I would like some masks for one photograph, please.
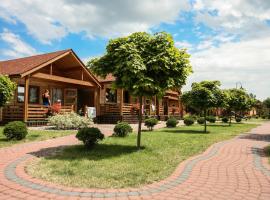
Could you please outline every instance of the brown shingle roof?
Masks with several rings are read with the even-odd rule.
[[[98,80],[98,81],[102,83],[103,82],[111,82],[115,81],[115,77],[111,74],[109,74],[104,78],[97,76],[96,76]]]
[[[11,75],[18,75],[22,74],[39,66],[42,64],[47,62],[67,52],[72,51],[71,49],[66,49],[68,50],[57,51],[55,52],[38,55],[27,57],[15,59],[14,60],[0,61],[0,74]]]

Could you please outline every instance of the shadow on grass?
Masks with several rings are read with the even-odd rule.
[[[207,124],[208,127],[232,127],[228,125],[230,124]]]
[[[37,157],[44,157],[47,159],[68,160],[75,160],[73,159],[79,160],[83,159],[94,160],[100,160],[108,158],[122,156],[120,155],[130,154],[138,151],[137,147],[135,146],[124,145],[110,144],[96,144],[92,149],[88,149],[83,146],[85,145],[63,146],[53,147],[49,148],[45,148],[38,151],[29,153],[29,154],[33,155]],[[145,149],[145,147],[141,147],[140,151],[141,150]]]
[[[171,129],[173,130],[167,129],[166,130],[162,130],[162,132],[177,133],[181,133],[196,134],[204,134],[211,133],[209,131],[205,132],[202,130],[179,130]]]
[[[0,142],[8,142],[11,141],[6,138],[0,138]]]

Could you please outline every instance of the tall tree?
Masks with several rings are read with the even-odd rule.
[[[204,116],[204,132],[207,132],[207,126],[206,119],[207,111],[212,108],[216,108],[221,107],[225,104],[225,95],[221,89],[220,88],[221,83],[218,81],[203,81],[199,83],[194,83],[192,84],[192,88],[190,91],[186,92],[182,95],[182,100],[185,105],[189,106],[194,109],[198,110],[199,112],[203,112]]]
[[[139,97],[140,108],[139,113],[139,125],[137,139],[137,147],[140,148],[141,144],[142,103],[142,96],[160,96],[165,93],[166,90],[172,88],[178,88],[185,84],[187,77],[192,71],[192,70],[189,60],[189,54],[184,50],[180,50],[174,46],[174,42],[170,34],[163,32],[152,35],[144,32],[132,33],[130,36],[110,40],[107,46],[105,55],[99,58],[93,59],[88,63],[88,67],[98,75],[104,77],[110,73],[116,78],[114,85],[118,88],[122,88],[130,92],[134,96]]]
[[[16,88],[16,84],[9,79],[9,77],[2,75],[0,75],[0,107],[2,107],[13,97],[14,91]]]
[[[232,88],[234,89],[225,90],[225,91],[227,95],[227,110],[229,113],[230,121],[229,125],[231,125],[232,112],[233,113],[235,114],[236,117],[237,113],[250,110],[255,104],[256,102],[252,96],[247,93],[245,89],[241,88],[242,89],[238,89]]]
[[[263,101],[263,105],[268,109],[268,115],[270,115],[270,97],[269,97]]]

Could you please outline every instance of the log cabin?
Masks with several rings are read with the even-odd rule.
[[[137,97],[134,97],[129,94],[129,92],[122,89],[113,89],[112,84],[116,79],[110,74],[105,77],[106,78],[97,77],[101,85],[100,92],[100,103],[99,101],[100,109],[100,114],[97,118],[98,123],[115,123],[118,121],[125,121],[131,123],[137,123],[138,117],[139,101]],[[154,116],[162,120],[166,120],[169,116],[173,116],[177,118],[183,118],[183,110],[182,105],[179,98],[181,94],[181,90],[168,90],[163,98],[159,99],[156,96],[152,97],[143,97],[143,112],[144,116]]]
[[[17,85],[17,89],[15,92],[14,97],[2,110],[1,118],[3,122],[18,120],[22,120],[29,124],[36,122],[46,122],[47,116],[48,106],[43,105],[42,100],[42,95],[45,90],[49,90],[51,104],[61,101],[61,113],[74,111],[77,112],[88,106],[96,107],[98,114],[99,93],[101,85],[97,79],[85,66],[72,49],[69,49],[60,51],[5,61],[0,61],[0,74],[8,75]]]

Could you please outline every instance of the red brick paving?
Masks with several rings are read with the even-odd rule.
[[[244,199],[251,200],[253,199],[270,200],[270,166],[267,158],[260,154],[261,163],[260,168],[256,167],[254,161],[254,147],[261,149],[265,146],[269,145],[270,133],[270,123],[266,123],[261,126],[252,130],[252,134],[248,136],[242,136],[228,141],[221,145],[216,153],[206,159],[199,160],[193,167],[188,177],[184,182],[164,191],[146,195],[130,196],[116,196],[109,198],[94,198],[97,199],[113,199],[117,200],[124,199],[135,200],[142,199],[165,200],[190,199],[218,199],[231,200]],[[78,142],[73,135],[46,141],[34,142],[25,144],[15,145],[11,147],[0,149],[0,200],[5,199],[55,199],[59,200],[64,199],[91,199],[90,197],[72,196],[63,196],[40,191],[22,186],[14,182],[7,180],[4,171],[9,164],[31,152],[35,152],[45,148],[54,147],[65,145],[71,145]],[[16,168],[16,174],[23,179],[49,186],[70,191],[84,192],[133,192],[140,191],[140,189],[103,190],[70,188],[53,184],[40,180],[34,179],[25,173],[24,168],[25,162],[20,162]],[[207,151],[202,154],[187,160],[180,164],[172,175],[163,181],[142,187],[141,190],[150,189],[154,189],[163,184],[175,180],[178,176],[193,159],[200,158],[208,155],[214,148],[212,145]],[[264,167],[268,173],[265,173],[260,169]]]

